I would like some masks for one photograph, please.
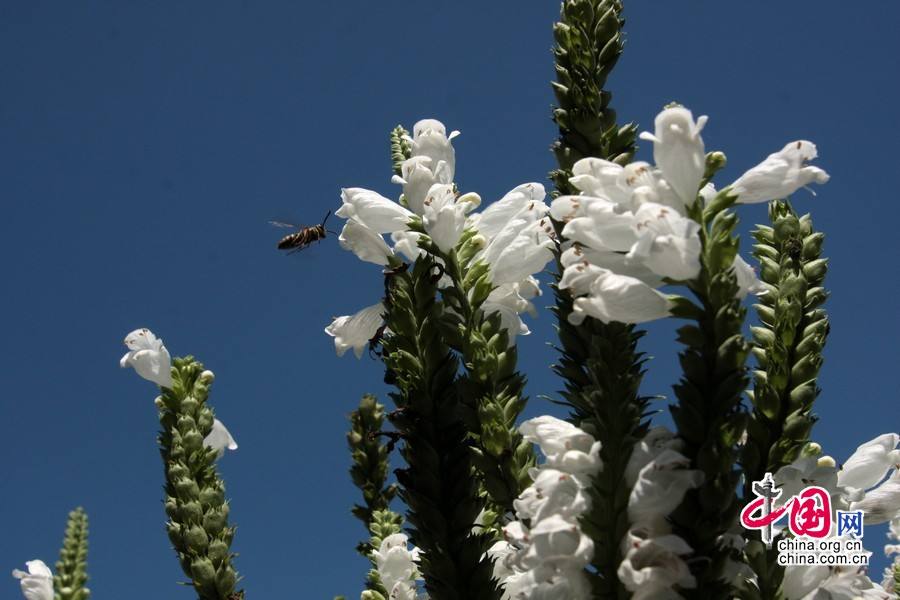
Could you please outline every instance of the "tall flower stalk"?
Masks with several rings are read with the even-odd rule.
[[[230,549],[235,530],[229,523],[229,506],[225,498],[225,486],[216,469],[215,462],[221,451],[207,442],[214,429],[214,414],[207,402],[210,386],[214,378],[212,372],[204,370],[203,365],[191,357],[175,358],[172,367],[172,387],[162,387],[157,403],[162,430],[159,435],[159,443],[165,469],[165,510],[169,519],[166,528],[184,573],[189,577],[200,600],[238,600],[244,597],[243,591],[236,591],[238,575],[233,565],[234,556]]]
[[[753,329],[753,352],[758,365],[753,374],[754,388],[751,397],[753,406],[742,456],[745,473],[744,497],[752,497],[751,483],[761,480],[767,472],[773,473],[797,460],[807,443],[816,418],[812,413],[813,404],[820,391],[817,382],[829,326],[826,314],[822,306],[828,296],[823,284],[828,262],[820,256],[824,234],[814,231],[810,215],[798,216],[788,201],[774,201],[769,206],[770,226],[758,226],[753,235],[756,240],[753,253],[760,263],[760,278],[765,284],[766,293],[760,296],[755,307],[761,324]],[[757,575],[758,586],[743,586],[742,593],[748,598],[776,599],[784,576],[784,569],[777,564],[775,550],[767,550],[757,536],[751,536],[744,553]]]
[[[735,265],[739,241],[733,233],[739,218],[728,208],[736,198],[726,189],[706,206],[699,199],[689,209],[690,216],[700,224],[701,254],[701,272],[688,285],[697,303],[683,301],[676,310],[677,315],[695,321],[678,329],[679,341],[686,347],[679,356],[684,374],[674,389],[679,402],[670,409],[684,447],[681,451],[703,475],[703,482],[698,488],[688,491],[682,504],[672,516],[678,534],[685,539],[696,555],[692,565],[697,584],[690,597],[711,599],[730,598],[731,585],[723,580],[729,554],[721,545],[721,539],[735,523],[739,507],[736,491],[741,475],[736,468],[738,444],[746,428],[746,414],[741,411],[741,398],[747,384],[745,364],[750,345],[741,333],[746,311],[742,304]]]
[[[90,591],[85,585],[88,579],[87,566],[88,542],[88,517],[83,508],[79,507],[69,513],[62,547],[60,551],[60,557],[56,564],[56,573],[53,578],[53,584],[56,600],[87,600],[90,596]]]
[[[389,279],[385,316],[390,333],[382,340],[388,382],[396,385],[397,391],[391,394],[398,409],[389,418],[403,438],[401,453],[408,466],[397,470],[401,496],[409,508],[407,515],[412,541],[422,552],[418,564],[431,600],[496,600],[500,596],[493,581],[491,562],[483,555],[487,549],[487,535],[472,532],[472,526],[483,506],[473,474],[472,454],[454,382],[458,368],[456,357],[442,339],[440,329],[441,308],[438,304],[436,266],[426,255],[416,261],[411,271],[401,271],[394,265],[395,273]]]
[[[644,358],[636,347],[643,333],[632,325],[589,318],[577,325],[568,321],[573,309],[572,295],[557,286],[555,311],[558,321],[560,359],[553,369],[564,381],[563,399],[571,407],[573,422],[602,442],[601,459],[606,468],[594,476],[590,489],[591,508],[582,518],[583,529],[595,542],[593,565],[600,577],[595,579],[595,597],[606,599],[631,597],[615,574],[624,556],[621,542],[629,528],[627,509],[630,490],[622,484],[625,469],[634,446],[645,434],[649,400],[639,394]],[[610,107],[611,95],[605,88],[607,79],[623,50],[622,3],[617,0],[566,0],[562,4],[560,21],[554,26],[557,81],[552,84],[559,105],[552,114],[561,135],[552,147],[559,166],[550,176],[560,194],[579,192],[569,181],[574,163],[588,156],[626,164],[635,152],[636,127],[632,124],[618,127],[615,112]],[[563,276],[563,265],[557,260],[558,271],[557,280]],[[563,222],[553,221],[558,233],[562,231]]]

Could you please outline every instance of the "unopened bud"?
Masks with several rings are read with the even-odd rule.
[[[185,543],[188,547],[197,552],[205,550],[209,541],[208,535],[200,525],[193,525],[183,535]]]
[[[208,385],[214,381],[215,377],[214,373],[210,370],[204,370],[199,376],[199,380],[204,383]]]
[[[822,468],[836,468],[836,462],[834,458],[830,456],[826,455],[819,458],[817,462],[817,467]]]

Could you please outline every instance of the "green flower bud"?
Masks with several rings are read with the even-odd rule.
[[[217,486],[209,486],[211,487],[206,487],[201,491],[199,496],[201,504],[206,508],[212,506],[218,506],[224,504],[224,491]]]
[[[237,578],[236,573],[232,567],[224,565],[217,569],[216,574],[216,588],[223,597],[230,597],[234,590]]]
[[[196,524],[200,522],[203,517],[203,512],[199,501],[195,500],[192,500],[182,505],[179,514],[182,523],[192,523]]]
[[[216,570],[211,561],[205,557],[197,557],[192,560],[191,565],[191,575],[195,583],[205,588],[211,588],[215,586],[216,580]]]
[[[183,437],[185,450],[189,453],[195,452],[201,450],[203,447],[203,436],[198,430],[193,430],[186,433]]]
[[[201,552],[206,549],[209,541],[209,537],[202,527],[198,525],[192,525],[183,535],[185,545],[192,550],[196,552]]]
[[[227,510],[224,509],[220,510],[213,510],[206,513],[203,517],[203,527],[210,535],[216,535],[222,531],[227,524]]]
[[[185,477],[175,481],[174,486],[177,494],[179,498],[185,501],[198,499],[200,495],[200,490],[197,482],[192,479]]]
[[[222,539],[212,539],[209,543],[207,550],[207,555],[217,568],[228,557],[230,550],[228,545]]]
[[[198,400],[192,396],[187,396],[182,400],[180,408],[182,414],[191,415],[195,414],[196,411],[199,406]]]

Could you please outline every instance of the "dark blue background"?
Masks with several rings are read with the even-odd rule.
[[[242,447],[221,462],[239,529],[234,547],[250,598],[358,596],[367,564],[352,549],[365,533],[347,510],[357,496],[346,475],[345,418],[363,392],[384,392],[378,362],[337,357],[322,329],[331,318],[376,302],[382,282],[376,268],[340,250],[333,238],[297,257],[279,256],[269,218],[314,223],[337,204],[340,186],[366,186],[394,196],[386,139],[391,127],[433,115],[464,134],[457,140],[459,184],[489,201],[522,181],[541,180],[552,166],[551,25],[559,11],[557,2],[273,2],[0,2],[0,259],[3,263],[0,452],[0,566],[9,570],[36,556],[54,563],[67,510],[82,503],[91,514],[91,584],[96,598],[190,598],[164,533],[154,388],[117,365],[126,332],[145,325],[160,334],[173,354],[195,354],[218,374],[211,401]],[[628,2],[627,50],[610,82],[620,114],[649,128],[658,109],[674,99],[709,117],[707,148],[725,150],[731,163],[718,181],[723,185],[791,139],[813,139],[833,180],[814,197],[801,191],[795,201],[828,235],[831,330],[815,437],[840,460],[865,439],[898,428],[897,205],[898,3],[867,3],[865,12],[842,2],[730,3],[696,0],[676,3]],[[554,359],[551,315],[545,311],[520,346],[533,414],[559,410],[538,397],[561,387],[547,367]],[[667,395],[678,375],[672,323],[655,325],[643,348],[654,356],[644,392]],[[766,218],[764,205],[741,209],[745,229]],[[867,546],[880,558],[884,528],[869,529]],[[3,596],[16,597],[16,583],[6,579]]]

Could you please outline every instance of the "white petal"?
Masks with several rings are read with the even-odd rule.
[[[843,465],[842,469],[838,473],[838,485],[845,487],[851,487],[865,490],[877,484],[885,475],[890,468],[900,464],[900,451],[895,450],[900,442],[900,435],[893,433],[888,433],[879,436],[861,445],[857,449]]]
[[[805,162],[818,156],[814,143],[803,140],[788,143],[781,151],[769,155],[764,161],[747,171],[731,185],[732,190],[738,197],[737,203],[757,203],[786,198],[800,188],[813,183],[823,184],[829,180],[829,175],[819,167],[805,166]]]
[[[748,264],[739,254],[736,254],[733,264],[733,267],[738,287],[737,297],[742,300],[749,294],[760,295],[765,293],[766,289],[763,283],[758,279],[755,269]]]
[[[226,449],[234,451],[239,447],[229,431],[219,419],[214,419],[213,427],[208,435],[204,439],[204,446],[209,447],[216,451],[219,458],[223,456]]]
[[[643,135],[642,139],[652,139],[654,143],[654,159],[662,174],[684,204],[692,204],[696,199],[705,168],[705,147],[700,133],[706,121],[706,117],[700,117],[695,124],[692,113],[686,108],[678,106],[664,109],[655,119],[655,134],[651,136]]]
[[[497,201],[492,203],[481,212],[477,225],[478,231],[488,239],[492,239],[515,218],[520,217],[524,213],[530,215],[532,220],[537,220],[544,216],[549,209],[543,201],[545,196],[544,187],[538,183],[528,183],[516,187]]]
[[[865,525],[873,525],[887,522],[900,517],[900,469],[895,469],[892,477],[866,494],[863,500],[851,504],[850,511],[863,510],[865,514]]]
[[[146,329],[140,329],[132,332],[125,338],[125,344],[131,350],[120,359],[120,367],[124,368],[130,366],[143,378],[153,382],[162,387],[172,388],[173,382],[171,376],[171,358],[161,339],[157,338],[153,333]]]
[[[669,316],[670,303],[667,297],[636,278],[619,275],[610,271],[606,271],[592,283],[590,296],[575,299],[573,306],[574,310],[568,319],[574,324],[578,324],[587,315],[605,322],[641,323]]]
[[[378,303],[361,310],[353,315],[337,317],[332,322],[325,330],[327,334],[333,337],[336,351],[338,356],[342,356],[348,349],[352,348],[357,358],[361,357],[363,352],[384,322],[383,319],[384,307],[382,303]]]
[[[408,229],[408,220],[415,214],[405,208],[373,191],[360,188],[347,188],[342,190],[342,198],[344,205],[337,211],[337,215],[346,218],[353,218],[370,229],[377,233],[387,233]]]
[[[388,264],[388,258],[394,254],[384,240],[382,236],[354,219],[349,219],[345,224],[339,237],[341,247],[352,252],[362,260],[383,266]]]

